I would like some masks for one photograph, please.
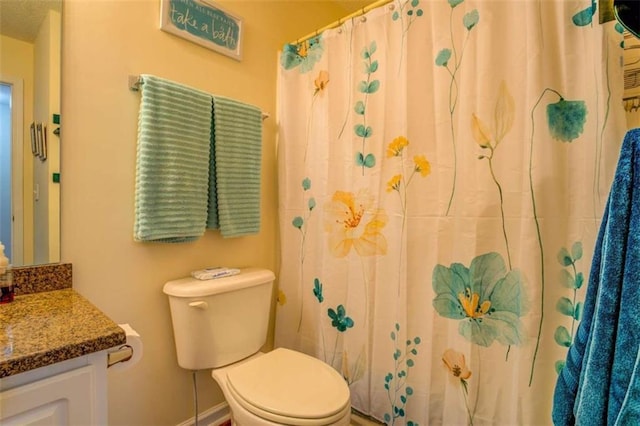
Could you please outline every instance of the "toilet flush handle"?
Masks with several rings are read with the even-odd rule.
[[[189,306],[192,307],[204,310],[208,309],[208,303],[204,301],[195,301],[189,303]]]

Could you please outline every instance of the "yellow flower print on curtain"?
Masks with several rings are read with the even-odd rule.
[[[401,197],[401,202],[403,209],[403,215],[406,215],[406,190],[417,172],[423,177],[430,175],[431,167],[429,162],[424,155],[416,155],[413,159],[413,169],[409,177],[405,179],[403,174],[395,174],[387,183],[387,192],[397,191]],[[387,158],[399,157],[402,159],[405,148],[409,146],[409,140],[403,136],[397,136],[388,146],[386,152]]]
[[[334,256],[340,258],[346,257],[353,249],[360,258],[387,254],[387,240],[382,231],[387,224],[388,218],[384,210],[376,208],[374,197],[365,188],[357,193],[342,191],[336,191],[330,201],[325,204],[325,230],[328,235],[328,250]],[[369,283],[366,271],[367,269],[363,261],[362,265],[363,283],[363,308],[362,327],[366,329],[369,322]]]
[[[498,97],[494,109],[493,121],[491,130],[474,112],[472,115],[471,126],[472,134],[477,144],[483,149],[482,154],[478,156],[478,160],[487,160],[489,169],[493,181],[497,189],[500,201],[500,209],[503,235],[505,242],[508,265],[509,269],[512,269],[512,263],[509,242],[505,223],[504,200],[502,187],[497,178],[494,167],[494,156],[497,148],[511,129],[513,125],[515,113],[515,102],[503,80],[500,85]]]
[[[393,355],[395,371],[387,373],[384,385],[390,405],[390,411],[384,414],[385,424],[394,424],[399,419],[405,419],[408,426],[416,425],[413,421],[405,418],[408,401],[413,394],[413,388],[408,383],[409,370],[415,365],[415,357],[418,353],[417,347],[421,341],[419,335],[412,339],[407,339],[403,349],[399,340],[400,324],[396,322],[395,331],[391,331],[391,338],[394,342],[395,348]],[[405,149],[411,144],[405,136],[398,136],[389,143],[386,152],[386,157],[392,159],[398,163],[397,167],[402,173],[393,175],[386,185],[387,192],[397,192],[402,212],[401,238],[404,238],[406,224],[408,196],[407,189],[415,176],[427,177],[431,171],[431,166],[424,155],[417,155],[413,157],[413,168],[407,173],[404,159]],[[399,295],[401,290],[401,278],[403,252],[401,249],[398,253],[398,281],[397,286]]]
[[[408,146],[409,142],[407,138],[403,136],[399,136],[392,141],[389,145],[387,149],[387,157],[393,157],[400,156],[404,148]]]
[[[421,177],[425,177],[430,174],[431,170],[430,164],[424,155],[416,155],[418,156],[414,156],[414,171],[420,173]]]
[[[361,190],[356,194],[344,191],[336,191],[331,200],[325,206],[326,217],[325,222],[325,230],[328,234],[329,250],[335,257],[345,257],[353,248],[359,256],[366,256],[383,255],[387,253],[387,240],[381,231],[386,226],[388,218],[384,210],[375,208],[373,196],[366,190]]]
[[[464,354],[457,352],[452,349],[447,349],[444,353],[442,359],[449,371],[453,377],[454,381],[465,381],[470,378],[472,374],[470,370],[467,368]],[[466,388],[466,382],[465,385]]]
[[[386,192],[397,192],[402,212],[402,221],[400,234],[402,239],[404,238],[406,225],[408,197],[407,190],[413,179],[418,174],[423,178],[431,174],[431,165],[424,155],[417,155],[413,157],[413,169],[408,173],[405,168],[404,152],[411,142],[404,136],[398,136],[392,140],[387,147],[386,154],[387,158],[396,159],[399,165],[394,167],[399,168],[401,173],[393,175],[386,185]],[[398,261],[398,295],[401,291],[400,280],[402,264],[403,251],[400,251]]]
[[[361,379],[363,377],[366,370],[367,361],[366,352],[363,346],[358,356],[352,367],[350,367],[350,363],[347,350],[344,350],[342,356],[342,376],[349,386],[350,385]]]
[[[278,291],[277,302],[280,306],[286,305],[287,299],[286,295],[283,290],[279,289]]]
[[[364,188],[356,193],[338,190],[324,206],[325,218],[325,230],[328,235],[328,248],[333,257],[344,258],[353,250],[360,257],[367,257],[387,254],[387,241],[382,231],[388,222],[387,214],[381,209],[376,208],[375,198]],[[343,334],[356,325],[356,321],[346,315],[346,307],[341,304],[335,309],[329,308],[327,312],[333,326],[337,331],[333,354],[330,365],[334,365],[335,357],[338,352],[339,339],[343,339]],[[343,348],[341,370],[346,381],[350,385],[362,378],[366,369],[366,353],[363,348],[352,367],[349,363],[347,349]],[[364,314],[360,327],[366,330],[369,319],[368,310],[368,298],[369,286],[363,263],[363,282],[364,286],[363,301]],[[322,282],[317,278],[314,284],[313,293],[319,303],[323,303],[324,299]]]
[[[322,95],[329,82],[329,75],[328,71],[324,70],[321,70],[318,75],[318,76],[314,81],[315,90],[314,92],[314,96],[318,94]]]
[[[448,370],[450,379],[456,385],[460,383],[463,394],[465,406],[467,412],[469,425],[473,425],[473,415],[470,410],[468,398],[468,384],[467,380],[471,377],[472,373],[466,365],[465,356],[461,353],[449,348],[443,353],[442,360]]]
[[[310,137],[310,133],[313,126],[313,118],[315,117],[314,110],[314,105],[317,98],[323,98],[324,94],[327,90],[330,81],[329,74],[327,70],[320,70],[317,77],[313,81],[314,85],[313,89],[314,89],[309,110],[306,131],[305,144],[304,163],[307,164],[307,154],[309,149]]]

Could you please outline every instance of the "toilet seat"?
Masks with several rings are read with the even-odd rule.
[[[344,380],[335,370],[325,363],[308,355],[282,348],[273,351],[228,370],[226,376],[229,391],[237,402],[245,409],[260,418],[287,425],[327,425],[336,423],[350,413],[350,401],[349,390]]]

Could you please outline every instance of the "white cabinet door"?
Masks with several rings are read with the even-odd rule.
[[[0,392],[0,423],[4,426],[12,426],[23,425],[34,426],[91,425],[96,424],[95,395],[96,388],[95,379],[95,366],[89,365],[40,380],[8,390]]]

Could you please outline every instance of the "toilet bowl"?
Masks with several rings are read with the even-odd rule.
[[[230,408],[232,418],[238,426],[259,426],[274,425],[307,426],[350,425],[350,402],[349,387],[339,373],[323,361],[289,349],[279,348],[267,353],[259,352],[266,341],[274,277],[273,271],[248,267],[236,275],[210,280],[199,280],[192,277],[167,282],[162,289],[169,299],[178,364],[189,371],[211,369],[213,377],[221,388]]]
[[[212,375],[222,390],[231,412],[234,424],[241,426],[287,425],[300,426],[350,425],[350,407],[349,390],[343,378],[333,369],[323,362],[307,355],[284,348],[280,348],[265,354],[259,353],[241,362],[225,367],[212,370]]]

